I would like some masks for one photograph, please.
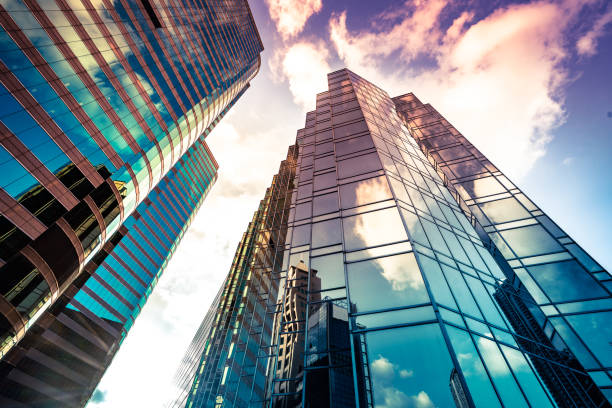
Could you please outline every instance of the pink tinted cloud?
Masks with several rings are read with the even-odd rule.
[[[571,1],[563,3],[542,1],[499,8],[481,20],[474,22],[474,14],[469,11],[462,12],[446,30],[440,27],[440,15],[449,4],[441,2],[415,2],[406,3],[407,16],[402,22],[390,23],[382,18],[373,25],[376,29],[352,32],[346,28],[347,13],[332,16],[329,24],[331,40],[339,57],[350,68],[395,94],[412,91],[425,102],[430,102],[480,149],[505,171],[515,178],[524,176],[538,159],[545,154],[547,144],[552,138],[552,130],[564,122],[563,91],[569,75],[563,63],[572,51],[568,48],[567,31],[576,18],[584,3]],[[434,68],[416,68],[415,60],[424,55],[438,62]],[[400,57],[391,61],[383,59],[391,55]]]
[[[317,13],[321,10],[322,6],[321,0],[266,0],[271,18],[274,22],[278,31],[281,35],[283,39],[288,39],[294,37],[302,31],[307,21],[313,14]]]
[[[599,19],[597,19],[590,30],[578,39],[576,45],[577,52],[581,55],[586,56],[592,56],[596,54],[598,39],[604,35],[612,22],[612,6],[609,6],[606,12],[601,15]]]

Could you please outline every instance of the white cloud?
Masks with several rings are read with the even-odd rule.
[[[480,21],[473,21],[475,15],[465,10],[448,28],[442,29],[439,24],[440,16],[449,6],[442,2],[425,2],[415,1],[406,3],[407,18],[382,30],[375,29],[352,32],[347,29],[346,13],[332,16],[330,23],[330,37],[338,55],[349,68],[395,95],[412,91],[425,102],[429,102],[489,158],[512,177],[519,178],[525,175],[537,159],[544,155],[553,129],[563,123],[565,117],[562,87],[568,76],[563,64],[569,54],[565,35],[571,23],[575,21],[582,4],[537,2],[510,6],[498,9]],[[423,60],[432,60],[435,64],[424,64]],[[419,26],[419,18],[427,23]],[[386,57],[395,59],[390,65]],[[375,27],[384,26],[374,21]],[[389,66],[395,67],[389,72]]]
[[[296,36],[302,31],[307,21],[313,14],[317,13],[321,10],[322,6],[321,0],[266,0],[271,18],[274,22],[278,31],[284,39]]]
[[[563,159],[562,162],[563,165],[567,166],[571,165],[574,162],[575,158],[573,157],[567,157]]]
[[[385,381],[392,380],[394,376],[394,371],[395,369],[393,364],[385,357],[379,354],[378,358],[371,363],[371,368],[373,373],[376,377],[378,381]]]
[[[595,22],[590,30],[578,39],[576,46],[578,54],[586,56],[592,56],[596,54],[597,48],[597,40],[605,34],[607,26],[612,22],[612,7],[608,7],[610,8],[598,18]]]
[[[414,373],[414,371],[413,370],[409,370],[402,369],[399,373],[401,378],[408,378],[413,377]]]
[[[316,94],[327,89],[327,74],[331,70],[328,61],[329,53],[323,42],[316,42],[300,41],[286,48],[280,49],[276,53],[274,57],[270,62],[270,68],[277,79],[288,81],[290,91],[293,96],[294,102],[307,110],[315,108]]]
[[[415,407],[418,408],[434,408],[434,405],[429,396],[425,391],[420,391],[416,396],[412,397],[415,403]]]

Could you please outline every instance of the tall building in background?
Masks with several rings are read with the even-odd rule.
[[[288,230],[287,225],[290,218],[298,149],[291,145],[287,154],[251,221],[238,246],[229,273],[178,369],[176,376],[177,395],[173,397],[168,406],[173,407],[260,406],[266,399],[266,376],[269,371],[274,329],[277,320],[279,285],[282,281],[281,270],[288,269],[283,261]]]
[[[259,68],[262,45],[246,0],[211,2],[199,0],[81,0],[30,0],[1,2],[0,9],[0,147],[0,340],[0,406],[83,406],[131,326],[216,177],[217,165],[203,139],[248,87]]]
[[[274,185],[285,199],[272,213],[266,199],[259,210],[269,214],[288,210],[288,217],[276,217],[275,229],[288,231],[268,241],[268,223],[252,223],[240,246],[220,299],[206,317],[214,320],[201,352],[188,397],[174,405],[188,408],[249,406],[288,407],[400,406],[437,407],[609,407],[612,390],[610,354],[610,276],[429,105],[423,105],[412,93],[391,99],[386,92],[346,69],[328,75],[329,90],[317,95],[316,110],[307,114],[305,127],[299,131],[290,155],[296,165],[287,182]],[[241,274],[235,274],[235,266],[240,264]]]

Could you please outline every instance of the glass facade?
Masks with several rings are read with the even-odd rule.
[[[228,406],[246,406],[252,399],[260,402],[265,400],[266,375],[273,336],[281,267],[287,235],[287,225],[289,217],[298,149],[291,145],[287,154],[251,221],[236,251],[230,271],[219,293],[192,342],[176,374],[177,396],[169,403],[170,407],[191,407],[223,405]]]
[[[180,371],[194,373],[190,391],[172,405],[191,408],[248,406],[291,407],[435,407],[610,407],[606,396],[610,389],[609,338],[604,320],[607,309],[609,276],[429,105],[423,105],[411,94],[392,99],[383,90],[345,69],[328,75],[329,90],[317,95],[316,110],[307,114],[305,127],[296,134],[294,179],[278,186],[287,201],[267,214],[289,211],[273,227],[287,232],[268,242],[263,224],[251,224],[240,245],[220,298],[206,316],[213,321],[207,334],[199,332]],[[254,247],[264,256],[248,256],[247,247]],[[200,360],[192,357],[200,343]],[[447,175],[450,170],[462,172],[460,177]],[[270,209],[263,201],[259,211]],[[234,273],[239,264],[243,275]]]
[[[209,1],[195,0],[82,0],[30,0],[0,2],[0,101],[0,171],[3,175],[0,187],[0,357],[5,357],[7,352],[31,330],[36,321],[76,283],[94,270],[95,261],[118,231],[133,224],[143,203],[156,201],[161,179],[178,170],[186,154],[213,158],[207,153],[189,151],[200,142],[242,93],[259,69],[262,45],[246,0]],[[130,265],[130,258],[121,254],[116,257],[139,274],[154,266],[162,268],[174,242],[195,208],[186,202],[162,209],[154,221],[174,223],[159,249],[136,259],[143,264]],[[73,300],[83,305],[112,299],[113,293],[92,281],[79,289],[83,293]],[[145,275],[136,303],[113,303],[118,320],[127,327],[134,308],[151,284]],[[185,190],[185,194],[204,193],[214,174],[196,182],[196,173],[189,173],[193,191]]]
[[[122,342],[216,178],[218,166],[204,139],[245,91],[259,69],[262,44],[246,0],[205,1],[199,0],[37,0],[15,1],[0,1],[0,156],[0,342],[0,405],[14,407],[83,407]]]
[[[42,315],[19,343],[11,349],[0,363],[0,401],[3,406],[18,407],[23,406],[36,407],[83,406],[89,398],[158,280],[217,176],[217,165],[204,141],[200,138],[176,164],[88,264],[80,274],[49,309]]]

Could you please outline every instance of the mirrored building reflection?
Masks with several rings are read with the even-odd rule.
[[[263,47],[246,0],[211,2],[196,0],[82,0],[3,1],[0,5],[0,149],[0,348],[0,406],[83,406],[152,290],[216,177],[217,164],[203,139],[247,89],[258,68]]]
[[[610,390],[608,328],[603,322],[609,300],[609,275],[594,261],[430,106],[421,104],[412,93],[391,99],[385,91],[346,69],[328,75],[328,90],[316,95],[316,109],[306,115],[305,127],[297,131],[292,181],[283,185],[288,215],[277,228],[287,230],[282,240],[275,240],[275,254],[282,252],[282,262],[274,262],[268,288],[245,286],[260,268],[248,266],[235,302],[247,309],[251,298],[266,298],[268,307],[258,322],[273,330],[265,337],[237,318],[230,321],[234,336],[229,346],[210,335],[198,364],[223,378],[207,390],[208,400],[189,400],[175,406],[192,407],[344,407],[607,407]],[[252,352],[261,371],[237,363],[232,354],[254,340],[261,346]],[[226,398],[229,373],[241,371],[249,383],[240,393],[240,400]],[[229,310],[216,306],[216,320],[223,321]],[[202,386],[203,380],[196,372],[191,390]]]

